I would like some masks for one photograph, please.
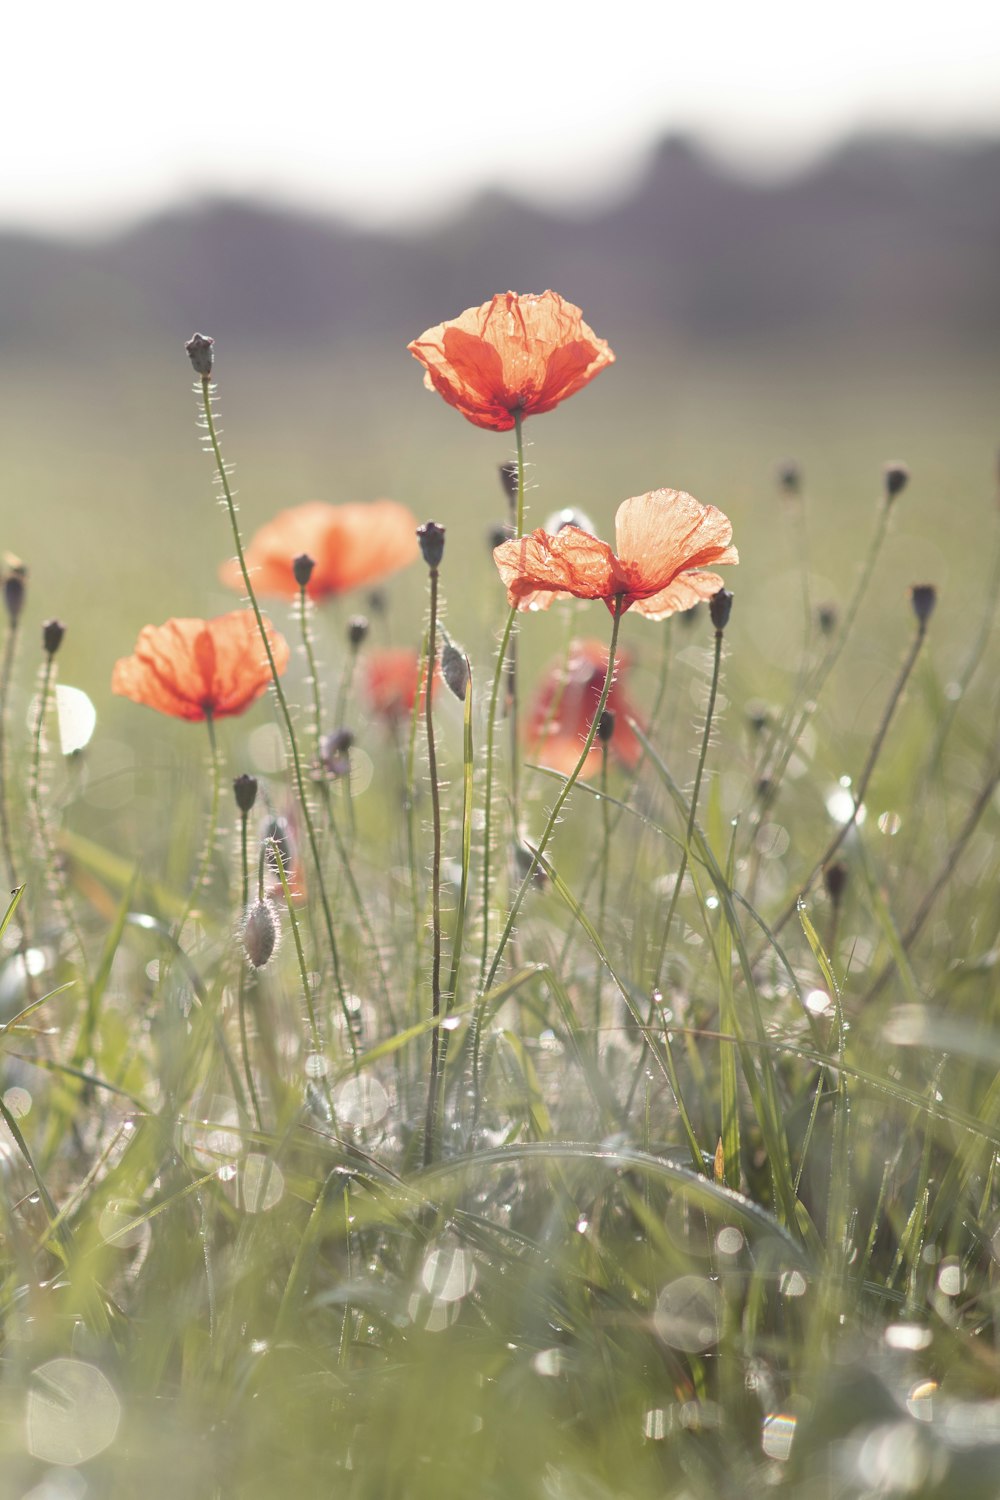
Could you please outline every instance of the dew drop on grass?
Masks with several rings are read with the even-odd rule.
[[[729,1255],[737,1255],[742,1249],[745,1242],[743,1234],[736,1226],[726,1226],[719,1231],[715,1241],[716,1247],[720,1254]]]
[[[886,810],[877,818],[877,826],[882,833],[890,837],[895,836],[900,830],[902,826],[902,817],[893,810]]]
[[[586,1216],[581,1215],[575,1224],[576,1232],[580,1234],[586,1234],[590,1226],[589,1221]]]
[[[336,1103],[338,1116],[346,1123],[359,1128],[367,1128],[381,1121],[389,1110],[389,1100],[386,1091],[378,1080],[365,1073],[346,1081],[337,1092]]]
[[[862,803],[856,810],[854,797],[849,788],[851,779],[842,777],[840,785],[827,796],[825,803],[829,815],[834,822],[843,825],[854,822],[859,826],[865,822],[866,810]]]
[[[649,1440],[661,1440],[666,1436],[667,1428],[667,1414],[663,1408],[649,1409],[644,1415],[643,1424],[643,1436]]]
[[[823,989],[813,989],[806,994],[804,1002],[807,1010],[813,1015],[822,1016],[832,1014],[834,1009],[830,995]]]
[[[429,1253],[424,1262],[421,1272],[421,1282],[426,1291],[438,1302],[448,1303],[460,1301],[473,1289],[476,1281],[476,1270],[473,1256],[469,1251],[459,1248],[436,1248]]]
[[[3,1095],[4,1102],[11,1115],[16,1119],[20,1119],[27,1115],[31,1108],[32,1102],[32,1097],[29,1091],[21,1087],[10,1087]]]
[[[715,1283],[705,1278],[687,1274],[665,1286],[658,1297],[653,1321],[656,1333],[666,1344],[688,1352],[701,1352],[711,1347],[718,1341],[721,1323],[722,1302],[720,1290]]]
[[[964,1290],[965,1280],[961,1265],[957,1259],[949,1257],[941,1263],[937,1277],[938,1290],[946,1297],[956,1297]]]
[[[142,1212],[140,1204],[129,1200],[112,1199],[106,1204],[99,1218],[99,1232],[105,1243],[121,1250],[130,1249],[149,1240],[151,1233],[150,1222],[136,1223]]]
[[[306,1076],[312,1079],[320,1079],[326,1076],[329,1070],[329,1062],[323,1053],[313,1052],[307,1055],[304,1065]]]
[[[790,1298],[796,1298],[804,1295],[807,1289],[807,1283],[801,1272],[796,1270],[782,1274],[779,1281],[779,1288],[781,1295]]]
[[[705,905],[707,909],[712,910],[718,909],[720,904],[719,899],[715,894],[709,894],[705,899]]]
[[[120,1401],[106,1376],[94,1365],[72,1358],[56,1358],[36,1368],[30,1377],[26,1410],[27,1448],[36,1459],[69,1467],[88,1461],[106,1449],[115,1439],[121,1416]]]
[[[537,1352],[532,1359],[532,1367],[537,1374],[547,1377],[557,1377],[562,1374],[565,1363],[565,1357],[558,1348],[550,1348]]]

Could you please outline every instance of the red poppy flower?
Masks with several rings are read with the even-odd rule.
[[[141,630],[133,656],[120,659],[112,670],[112,691],[165,714],[192,721],[240,714],[265,691],[273,679],[252,612],[239,610],[208,621],[175,617],[161,626],[146,626]],[[281,673],[289,661],[289,648],[283,637],[266,622],[274,662]]]
[[[540,295],[498,294],[482,306],[465,310],[458,318],[433,327],[408,345],[409,351],[426,367],[425,386],[438,392],[475,426],[505,432],[515,426],[515,412],[525,416],[547,412],[585,385],[616,358],[608,345],[583,322],[581,310],[549,289]]]
[[[257,532],[246,549],[246,561],[255,590],[262,595],[296,598],[300,589],[293,572],[293,560],[305,553],[316,563],[305,592],[314,600],[341,593],[384,577],[415,560],[418,554],[416,519],[404,505],[385,499],[367,503],[353,503],[336,506],[323,502],[310,502],[285,510]],[[245,584],[237,559],[229,559],[219,571],[225,585],[242,590]]]
[[[372,649],[367,655],[364,664],[366,694],[372,713],[390,724],[410,717],[420,688],[420,654],[412,647]]]
[[[600,699],[608,663],[608,648],[594,640],[578,640],[571,643],[568,655],[549,668],[535,695],[528,728],[529,755],[541,764],[567,775],[575,768]],[[619,653],[616,662],[616,675],[609,692],[606,709],[615,714],[615,728],[610,743],[611,753],[628,769],[634,769],[641,756],[640,742],[624,720],[637,718],[626,698],[623,683],[629,664],[628,655]],[[596,743],[591,749],[580,775],[586,777],[597,774],[603,755]]]
[[[633,606],[649,619],[661,619],[710,598],[724,586],[719,575],[702,570],[705,564],[738,563],[738,552],[730,543],[733,528],[727,517],[713,506],[704,506],[683,491],[661,489],[623,501],[616,515],[616,554],[606,542],[570,524],[552,535],[539,529],[522,539],[503,542],[493,554],[510,602],[521,610],[546,608],[559,594],[604,601],[613,613],[616,597],[622,595],[622,612]]]

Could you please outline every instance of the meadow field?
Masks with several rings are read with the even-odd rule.
[[[5,467],[0,765],[5,879],[14,891],[0,940],[1,1495],[29,1498],[312,1495],[630,1500],[755,1495],[993,1497],[1000,1492],[997,902],[998,710],[995,618],[1000,569],[995,366],[957,348],[918,358],[901,349],[631,349],[600,324],[619,361],[557,408],[524,419],[521,486],[527,532],[574,508],[611,544],[620,502],[661,489],[683,491],[728,516],[740,563],[722,568],[732,616],[707,602],[654,621],[612,592],[513,616],[490,549],[515,511],[497,468],[518,460],[514,433],[481,430],[426,390],[406,349],[228,350],[220,339],[210,387],[192,373],[183,342],[60,361],[49,351],[0,366],[0,441]],[[227,587],[219,569],[279,512],[317,500],[336,507],[388,497],[446,530],[439,567],[418,554],[399,571],[259,601],[289,653],[273,683],[242,582]],[[111,692],[112,673],[147,625],[243,614],[261,691],[183,720]],[[431,639],[449,680],[379,698],[388,650],[425,662]],[[79,688],[97,712],[91,738],[77,747],[82,709],[56,687]]]

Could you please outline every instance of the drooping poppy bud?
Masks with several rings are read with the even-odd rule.
[[[369,634],[370,627],[368,617],[361,615],[354,615],[349,619],[347,628],[348,640],[350,647],[355,650],[362,644]]]
[[[440,673],[446,684],[454,695],[461,701],[465,702],[471,678],[471,672],[466,654],[446,635],[440,659]]]
[[[277,927],[273,907],[267,899],[256,901],[248,908],[242,934],[244,947],[251,965],[256,969],[260,969],[268,963],[274,951],[277,938]]]
[[[824,867],[823,876],[824,886],[831,901],[835,906],[839,905],[845,891],[848,879],[848,867],[841,861],[836,861]]]

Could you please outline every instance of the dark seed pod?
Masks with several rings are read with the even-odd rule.
[[[911,605],[921,628],[925,627],[936,605],[937,593],[935,585],[913,585],[910,590]]]
[[[429,521],[417,528],[417,535],[422,555],[428,567],[434,570],[440,566],[443,556],[445,537],[445,527],[433,521]]]
[[[22,611],[25,602],[27,570],[23,564],[18,563],[13,566],[3,582],[3,591],[4,603],[11,625],[15,625]]]
[[[839,905],[845,891],[848,879],[848,867],[841,861],[837,861],[825,867],[823,871],[823,880],[827,894],[834,905]]]
[[[609,744],[614,735],[616,723],[616,716],[614,712],[606,709],[602,713],[597,723],[596,737],[603,744]]]
[[[370,626],[368,618],[362,615],[354,615],[349,619],[347,630],[349,646],[356,650],[365,640],[369,634]]]
[[[883,475],[884,490],[886,498],[890,502],[905,489],[909,481],[910,471],[905,464],[897,462],[889,462],[884,466]]]
[[[723,588],[713,595],[709,603],[709,612],[712,623],[718,633],[725,630],[730,618],[734,596],[732,592]]]
[[[785,460],[778,464],[776,472],[778,485],[783,492],[791,496],[797,496],[801,493],[802,481],[801,469],[795,460]]]
[[[65,627],[62,622],[57,619],[50,619],[44,623],[42,632],[43,648],[48,656],[53,657],[60,647],[65,635]]]
[[[244,773],[235,778],[233,782],[233,790],[238,809],[243,813],[247,813],[254,807],[258,789],[257,779],[251,775]]]
[[[304,553],[293,559],[292,568],[296,584],[303,589],[307,587],[311,579],[315,566],[314,558]]]

